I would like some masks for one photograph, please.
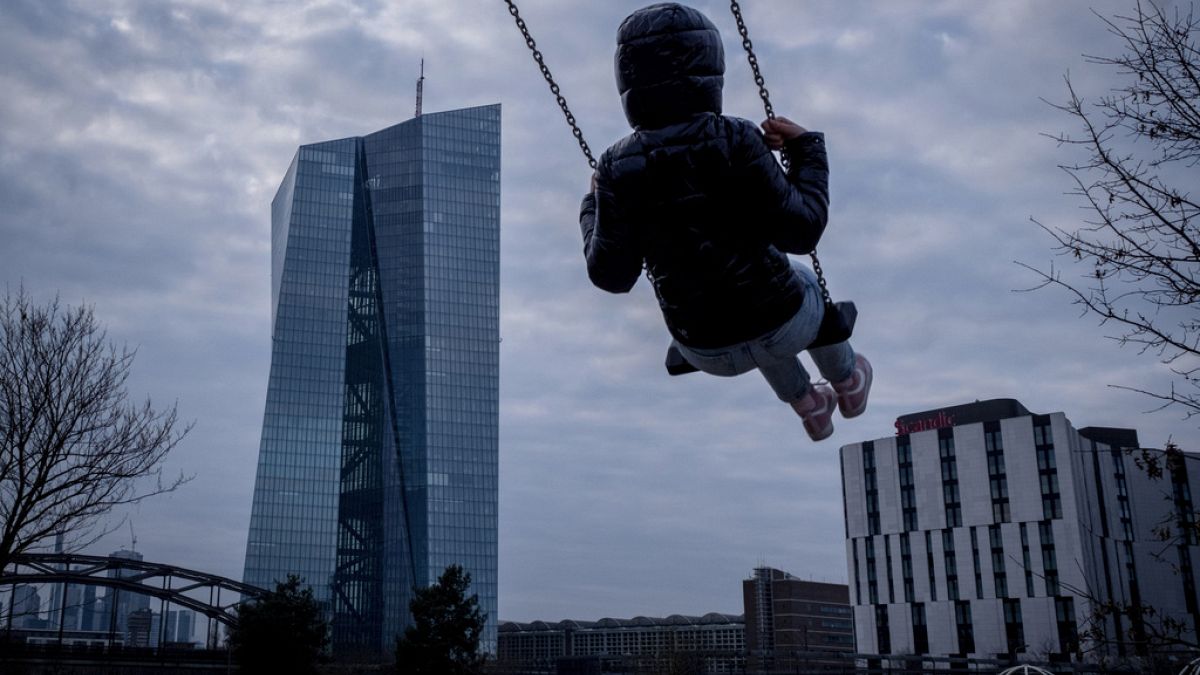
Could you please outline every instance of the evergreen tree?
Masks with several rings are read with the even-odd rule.
[[[447,567],[435,585],[419,590],[409,606],[414,622],[396,642],[397,672],[406,675],[472,675],[481,671],[485,658],[478,649],[486,617],[479,608],[477,594],[466,595],[472,577],[458,564]]]
[[[311,674],[317,672],[317,664],[324,659],[324,653],[329,641],[328,629],[321,607],[314,597],[311,589],[303,586],[303,579],[291,573],[285,582],[277,582],[276,590],[258,599],[242,603],[238,608],[239,622],[229,633],[229,642],[235,659],[243,673],[272,673]]]

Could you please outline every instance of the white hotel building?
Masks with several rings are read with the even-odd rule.
[[[1140,447],[1135,430],[1090,427],[1076,430],[1063,413],[1034,415],[1013,399],[995,399],[900,417],[893,436],[841,447],[850,599],[854,609],[857,650],[862,653],[986,657],[1024,654],[1029,657],[1064,658],[1079,651],[1079,637],[1094,614],[1088,597],[1151,607],[1184,623],[1194,636],[1200,619],[1196,590],[1200,551],[1194,537],[1169,546],[1156,538],[1152,529],[1165,523],[1179,531],[1195,511],[1190,495],[1200,487],[1200,456],[1184,452],[1165,462],[1161,480],[1150,479],[1127,450]],[[1100,651],[1134,657],[1146,649],[1130,636],[1145,631],[1126,616],[1101,621],[1107,637]]]

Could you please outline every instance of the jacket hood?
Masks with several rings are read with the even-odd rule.
[[[616,79],[626,117],[633,129],[655,129],[679,122],[700,113],[721,113],[724,64],[724,53],[719,33],[713,23],[698,10],[675,3],[660,3],[640,9],[626,18],[618,30],[615,60]]]

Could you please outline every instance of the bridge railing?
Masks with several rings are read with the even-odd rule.
[[[262,589],[220,576],[173,565],[117,556],[96,556],[62,553],[18,554],[0,574],[0,588],[7,586],[12,589],[0,629],[11,631],[13,626],[15,590],[18,585],[62,584],[66,586],[96,586],[108,588],[113,594],[132,593],[160,600],[161,608],[160,614],[165,617],[167,606],[176,606],[196,612],[208,620],[208,642],[213,642],[214,623],[232,626],[237,624],[237,606],[242,600],[260,597],[266,592]],[[67,605],[67,592],[62,592],[60,607],[49,607],[49,612],[57,614],[59,635],[63,632]],[[110,631],[115,630],[117,602],[108,602],[112,615],[109,621]],[[160,621],[161,627],[165,634],[166,621]]]

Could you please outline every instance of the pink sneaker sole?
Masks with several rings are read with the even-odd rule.
[[[833,384],[837,397],[838,408],[843,418],[850,419],[861,415],[866,409],[870,390],[873,380],[873,369],[869,361],[862,354],[856,354],[853,374],[848,380]]]
[[[814,385],[808,394],[802,399],[792,404],[793,408],[801,418],[806,432],[813,441],[821,441],[831,436],[834,430],[832,415],[837,403],[837,397],[834,391],[828,387]]]

